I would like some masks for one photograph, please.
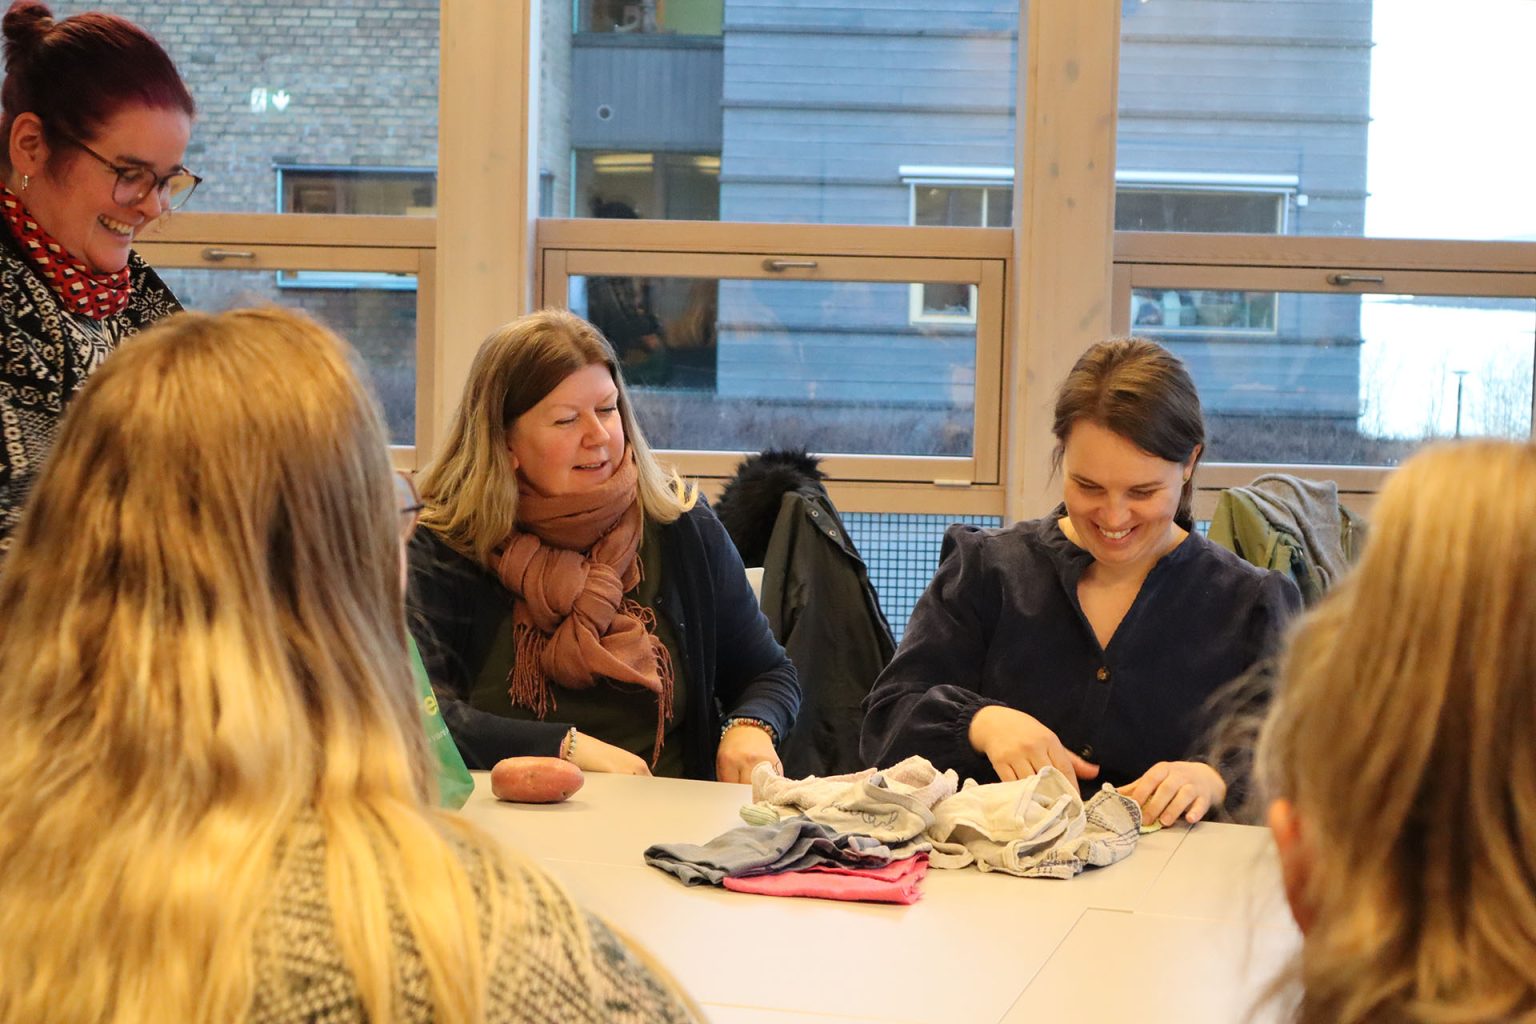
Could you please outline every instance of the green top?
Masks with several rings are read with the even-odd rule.
[[[658,699],[652,691],[640,685],[602,679],[588,689],[572,689],[551,683],[552,706],[545,719],[572,724],[581,732],[635,753],[649,764],[654,746]],[[645,524],[639,555],[644,577],[626,596],[656,611],[655,632],[670,653],[674,677],[672,718],[668,723],[660,758],[651,770],[655,775],[681,777],[685,774],[682,731],[686,686],[686,669],[673,625],[656,606],[662,574],[659,527],[648,519]],[[508,673],[515,660],[512,616],[508,615],[499,625],[492,646],[473,685],[470,702],[476,708],[518,720],[536,720],[533,710],[512,704],[509,693]]]

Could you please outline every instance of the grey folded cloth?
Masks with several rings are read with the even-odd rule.
[[[645,863],[674,875],[689,885],[720,884],[724,877],[743,877],[804,869],[821,863],[854,867],[882,867],[897,858],[889,847],[872,836],[840,833],[803,817],[789,817],[773,824],[737,827],[701,845],[677,843],[652,845],[643,853]]]

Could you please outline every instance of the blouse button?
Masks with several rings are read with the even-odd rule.
[[[1079,751],[1079,756],[1085,759],[1088,759],[1092,757],[1094,750],[1093,746],[1090,744],[1085,744]]]
[[[1101,666],[1096,673],[1097,680],[1103,682],[1109,680],[1109,672],[1107,667]]]

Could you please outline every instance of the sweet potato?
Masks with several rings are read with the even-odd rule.
[[[552,757],[523,756],[503,759],[495,764],[491,773],[492,792],[498,799],[515,802],[550,803],[563,801],[579,790],[584,780],[582,771],[569,761]]]

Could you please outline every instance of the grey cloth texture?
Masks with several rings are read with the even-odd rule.
[[[898,858],[887,845],[868,835],[844,834],[802,816],[795,816],[767,825],[745,825],[732,829],[702,845],[675,843],[651,845],[643,854],[646,863],[675,876],[688,885],[718,885],[726,877],[741,877],[801,870],[824,863],[849,867],[881,867]]]
[[[1254,479],[1247,489],[1262,513],[1273,523],[1283,523],[1301,538],[1308,558],[1323,590],[1331,588],[1350,567],[1341,539],[1343,523],[1339,505],[1337,485],[1332,481],[1312,481],[1285,474],[1264,474]]]

